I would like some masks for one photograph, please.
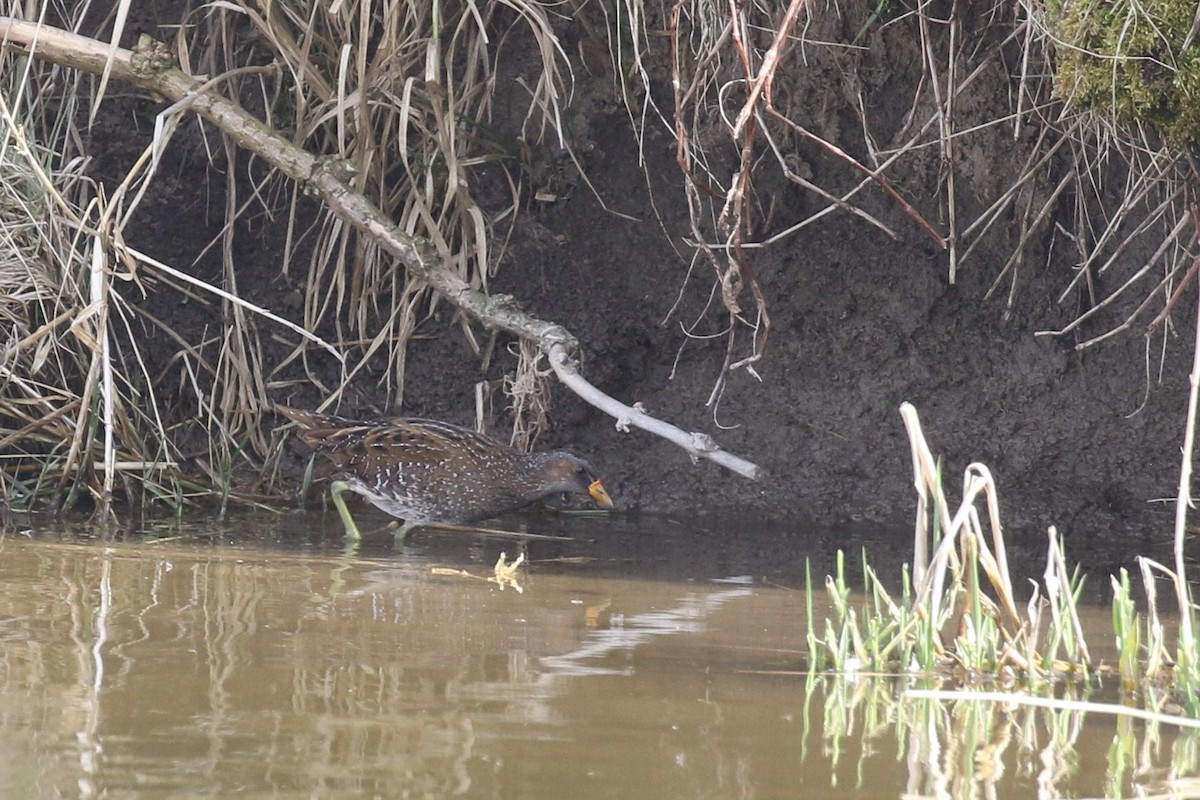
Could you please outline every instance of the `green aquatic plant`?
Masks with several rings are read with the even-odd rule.
[[[1132,596],[1128,571],[1122,567],[1119,579],[1112,575],[1113,596],[1112,607],[1114,638],[1118,652],[1118,671],[1123,689],[1130,692],[1135,691],[1141,681],[1142,675],[1140,666],[1141,648],[1140,622]]]
[[[1051,546],[1044,585],[1022,613],[1012,587],[994,480],[985,466],[971,463],[965,472],[963,499],[953,515],[944,489],[942,468],[929,451],[914,409],[906,404],[901,411],[909,434],[918,502],[911,584],[907,572],[903,575],[904,605],[891,602],[874,572],[865,566],[868,577],[867,595],[876,598],[863,612],[895,621],[891,625],[873,619],[864,626],[880,641],[867,640],[866,651],[891,654],[890,668],[928,673],[951,670],[972,681],[981,677],[1039,679],[1057,671],[1061,653],[1074,658],[1084,649],[1073,604],[1078,595],[1079,578],[1069,579],[1061,547]],[[1056,622],[1043,633],[1041,620],[1044,612]],[[987,513],[982,515],[974,503],[982,497]],[[884,669],[889,659],[878,659],[872,667]]]
[[[966,686],[985,684],[1003,688],[1049,686],[1065,682],[1089,686],[1096,671],[1078,610],[1085,577],[1079,569],[1069,570],[1062,538],[1053,526],[1049,529],[1045,568],[1027,600],[1019,601],[1014,592],[994,482],[985,465],[974,463],[965,470],[963,498],[952,515],[945,494],[940,466],[930,453],[914,408],[906,403],[901,409],[910,440],[919,498],[913,562],[901,574],[902,597],[897,602],[863,554],[864,591],[857,595],[847,583],[844,555],[839,553],[835,575],[825,578],[828,617],[818,622],[810,567],[807,594],[811,670],[852,674],[866,672],[949,678]],[[1155,561],[1140,559],[1148,606],[1144,619],[1135,608],[1128,572],[1115,579],[1112,615],[1122,696],[1147,696],[1147,690],[1173,686],[1172,699],[1188,710],[1196,707],[1200,684],[1188,671],[1190,645],[1181,628],[1173,659],[1156,595],[1156,578],[1164,575],[1178,595],[1180,576]],[[975,506],[982,500],[985,513]]]

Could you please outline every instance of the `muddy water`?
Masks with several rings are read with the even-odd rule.
[[[571,539],[521,541],[418,532],[404,548],[382,539],[347,548],[325,517],[238,517],[222,525],[151,526],[132,534],[61,525],[4,535],[0,550],[0,797],[434,797],[565,798],[1010,796],[1118,795],[1153,789],[1196,772],[1197,739],[1166,728],[1074,714],[906,700],[897,681],[807,681],[804,674],[803,550],[783,564],[760,530],[671,520],[542,520],[538,529]],[[515,588],[484,581],[501,549],[511,556],[524,547],[533,563]],[[818,576],[832,569],[832,545],[855,537],[805,534]],[[434,567],[463,570],[477,577],[434,573]]]

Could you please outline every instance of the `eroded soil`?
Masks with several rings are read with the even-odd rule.
[[[529,198],[516,220],[492,289],[514,295],[531,313],[566,324],[584,344],[585,374],[604,391],[683,427],[709,432],[726,448],[765,466],[770,476],[750,483],[641,432],[619,433],[611,420],[560,389],[555,392],[554,426],[538,446],[570,446],[602,468],[619,507],[645,509],[750,509],[783,518],[864,519],[906,523],[915,508],[908,447],[897,408],[905,400],[917,406],[952,488],[970,460],[987,463],[999,483],[1003,514],[1018,545],[1040,546],[1051,523],[1067,534],[1078,557],[1100,542],[1106,551],[1144,552],[1169,532],[1171,507],[1153,501],[1175,494],[1190,358],[1189,312],[1175,317],[1182,335],[1147,345],[1140,328],[1079,354],[1074,337],[1036,336],[1067,324],[1085,307],[1079,293],[1057,298],[1074,276],[1077,254],[1050,221],[1033,239],[1008,305],[1009,275],[992,299],[983,299],[1017,241],[1020,227],[1009,219],[978,247],[950,285],[949,258],[889,197],[870,189],[857,202],[900,234],[899,242],[847,213],[837,213],[753,254],[753,262],[769,304],[772,325],[765,357],[754,369],[733,371],[717,408],[706,404],[725,355],[726,339],[687,337],[681,327],[718,335],[728,320],[710,299],[713,274],[703,263],[689,264],[687,212],[672,132],[651,114],[639,138],[616,94],[612,75],[577,68],[568,128],[595,192],[580,181],[549,203]],[[874,30],[861,49],[824,57],[811,44],[805,60],[793,54],[792,106],[810,128],[857,157],[866,158],[857,98],[863,96],[873,138],[881,148],[902,135],[918,95],[922,61],[913,29],[902,23]],[[205,163],[200,135],[182,131],[135,234],[135,246],[216,282],[220,275],[218,255],[200,252],[220,231],[225,177]],[[479,363],[444,303],[409,348],[407,389],[400,411],[464,422],[472,420]],[[959,218],[973,220],[1014,180],[1034,137],[1005,123],[964,138],[957,157]],[[279,276],[286,219],[258,215],[236,236],[241,291],[288,316],[299,308],[301,275]],[[128,156],[141,151],[159,106],[141,98],[114,98],[94,133],[100,180],[122,175]],[[946,231],[945,196],[936,146],[898,163],[888,174],[924,217]],[[825,202],[765,169],[755,188],[765,213],[754,238],[764,239],[823,207]],[[962,100],[962,125],[1009,116],[1012,79],[999,58]],[[860,179],[814,144],[795,143],[795,155],[828,191],[843,192]],[[842,18],[822,17],[808,32],[813,40],[850,41],[866,19],[865,4],[852,2]],[[186,336],[222,324],[209,310],[151,297]],[[349,412],[387,409],[387,394],[365,373],[357,383]],[[669,115],[670,90],[664,42],[655,41],[651,94]],[[510,87],[536,65],[511,52],[499,64]],[[498,101],[496,128],[518,127],[524,108]],[[472,176],[485,209],[499,178],[481,169]],[[1118,281],[1143,264],[1146,253],[1130,252],[1108,280]],[[1079,337],[1095,334],[1133,310],[1119,305]],[[714,138],[713,164],[731,167],[731,149]],[[515,363],[499,346],[491,377]],[[569,20],[559,20],[564,38],[578,37]],[[974,21],[984,40],[1002,35]]]

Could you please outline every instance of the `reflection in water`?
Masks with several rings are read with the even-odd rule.
[[[370,558],[357,547],[202,545],[187,541],[103,544],[8,536],[0,546],[0,797],[172,797],[200,795],[598,797],[946,797],[1117,795],[1184,787],[1197,768],[1197,737],[1144,723],[965,701],[950,703],[907,697],[896,680],[839,680],[798,676],[805,638],[802,596],[745,579],[664,581],[600,578],[587,569],[554,573],[532,553],[522,595],[485,582],[434,575],[432,554],[417,546]],[[472,559],[438,557],[439,565],[486,575],[504,544],[451,541]]]
[[[747,588],[705,592],[695,592],[682,596],[675,607],[659,611],[649,611],[636,614],[613,627],[596,631],[572,651],[560,656],[546,656],[541,659],[541,665],[552,674],[571,675],[634,674],[630,663],[622,663],[618,666],[609,666],[611,657],[648,643],[656,637],[690,633],[702,633],[705,629],[707,622],[720,607],[733,600],[751,596],[754,590]]]

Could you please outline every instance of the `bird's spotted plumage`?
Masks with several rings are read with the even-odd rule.
[[[344,485],[390,515],[405,520],[405,528],[427,523],[469,523],[492,517],[557,493],[585,493],[603,507],[612,508],[612,502],[594,470],[586,461],[564,451],[522,453],[481,434],[445,422],[416,418],[383,418],[361,422],[279,406],[278,411],[298,425],[301,441],[330,460],[344,477]],[[351,532],[347,512],[342,514]]]

